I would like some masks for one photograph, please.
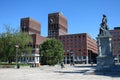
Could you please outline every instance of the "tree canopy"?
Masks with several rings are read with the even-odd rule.
[[[55,39],[49,39],[47,40],[40,45],[40,52],[41,60],[41,64],[54,65],[58,63],[58,62],[61,63],[63,59],[63,54],[64,52],[63,45],[59,40]]]
[[[29,33],[26,33],[20,32],[9,27],[6,27],[6,32],[2,33],[0,33],[0,60],[2,61],[6,61],[13,62],[11,61],[15,60],[15,56],[16,52],[15,45],[19,45],[18,51],[19,51],[18,53],[20,56],[23,50],[29,53],[31,52],[31,48],[26,46],[27,45],[31,42],[32,42],[32,38],[27,34]]]

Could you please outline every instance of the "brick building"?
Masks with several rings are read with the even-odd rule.
[[[61,14],[63,13],[57,12],[55,13],[48,14],[48,37],[51,38],[56,38],[60,35],[66,35],[68,31],[68,30],[67,26],[68,28],[67,23],[67,19]]]
[[[30,34],[37,34],[41,35],[41,29],[40,31],[41,27],[40,23],[28,17],[26,18],[22,18],[20,23],[21,31],[24,32],[28,32]]]
[[[63,15],[62,13],[58,12],[54,13],[52,13],[48,14],[48,38],[55,38],[58,39],[63,43],[65,52],[64,55],[65,55],[64,60],[65,63],[72,63],[70,62],[79,63],[87,63],[94,62],[96,61],[97,51],[97,45],[95,40],[90,37],[87,33],[73,34],[67,34],[68,30],[67,20]],[[21,21],[21,31],[24,32],[28,32],[31,36],[33,40],[33,43],[29,45],[34,49],[32,50],[33,56],[24,57],[26,61],[26,58],[29,62],[29,58],[31,61],[31,57],[35,63],[39,63],[39,46],[42,42],[46,40],[47,38],[46,38],[42,36],[40,36],[41,32],[40,30],[41,26],[40,23],[28,17],[29,18],[22,18]]]
[[[42,36],[41,35],[41,27],[40,23],[28,17],[26,18],[22,18],[20,24],[21,30],[22,32],[26,32],[32,37],[33,43],[29,44],[29,47],[30,45],[33,49],[32,50],[32,56],[23,56],[21,60],[22,62],[26,62],[26,61],[30,62],[39,63],[39,46],[42,42],[46,40],[48,38],[46,38]],[[24,55],[27,53],[23,53]]]
[[[113,54],[115,57],[115,61],[118,63],[120,63],[120,27],[116,27],[112,30],[110,30],[110,32],[112,36],[112,50]]]
[[[97,47],[97,45],[95,40],[90,37],[87,33],[83,33],[79,34],[73,34],[63,35],[59,36],[59,40],[62,41],[62,42],[64,45],[65,54],[64,52],[65,56],[64,61],[66,63],[74,62],[77,63],[85,63],[96,62],[97,50],[98,52]]]
[[[65,53],[64,52],[65,56],[64,61],[66,63],[76,62],[74,63],[90,63],[92,61],[96,62],[94,61],[96,61],[96,57],[98,52],[97,51],[97,44],[95,40],[90,37],[87,33],[75,34],[67,34],[68,29],[67,24],[67,19],[61,14],[63,13],[58,12],[56,13],[54,13],[48,14],[48,37],[50,38],[54,38],[58,39],[63,42]]]

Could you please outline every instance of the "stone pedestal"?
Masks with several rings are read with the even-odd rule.
[[[99,71],[110,71],[114,66],[114,60],[112,56],[100,56],[98,57],[97,58],[97,65],[96,70]]]
[[[96,70],[99,71],[107,71],[105,70],[109,71],[113,69],[112,68],[114,67],[114,59],[112,53],[111,46],[112,36],[110,35],[99,35],[97,38],[98,47],[98,51],[97,64]]]

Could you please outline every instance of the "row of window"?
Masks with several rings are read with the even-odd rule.
[[[85,48],[87,46],[85,45],[67,45],[63,47],[67,49],[72,48]]]
[[[74,59],[78,60],[85,59],[86,59],[86,56],[74,56]],[[68,61],[70,59],[72,58],[69,56],[67,56]],[[65,58],[64,57],[64,59],[65,59]]]
[[[120,34],[120,32],[109,32],[113,35],[118,34],[116,35]]]
[[[78,36],[61,36],[60,39],[64,39],[75,38],[82,38],[80,37],[85,38],[85,35],[80,36],[82,35]]]

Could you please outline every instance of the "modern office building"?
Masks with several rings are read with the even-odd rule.
[[[41,35],[41,27],[40,23],[28,17],[26,18],[22,18],[20,23],[21,31],[23,32],[27,32],[31,37],[33,41],[33,43],[29,44],[28,44],[31,48],[32,46],[32,56],[23,56],[27,53],[23,53],[21,60],[23,62],[27,62],[25,61],[29,62],[33,62],[37,64],[38,62],[39,64],[39,55],[40,57],[39,52],[39,45],[47,39],[48,38],[46,38],[42,36]]]
[[[82,33],[78,34],[73,34],[63,35],[59,36],[59,40],[63,43],[65,52],[64,55],[65,55],[64,59],[64,63],[72,63],[70,62],[79,63],[85,63],[96,62],[96,57],[98,52],[97,47],[96,41],[90,37],[87,33]]]
[[[110,30],[110,32],[112,36],[112,52],[115,57],[115,61],[118,63],[120,63],[120,27],[116,27],[112,30]]]
[[[55,38],[61,40],[64,46],[65,53],[63,54],[65,55],[64,62],[67,63],[75,62],[76,63],[89,63],[94,61],[95,63],[96,59],[95,59],[97,55],[97,44],[95,40],[90,37],[87,33],[75,34],[67,34],[68,29],[67,24],[67,20],[63,15],[62,13],[58,12],[56,13],[54,13],[48,14],[48,37],[51,38]]]
[[[68,31],[67,20],[62,14],[61,12],[58,12],[54,13],[48,14],[48,37],[51,38],[56,38],[60,35],[66,35]]]

